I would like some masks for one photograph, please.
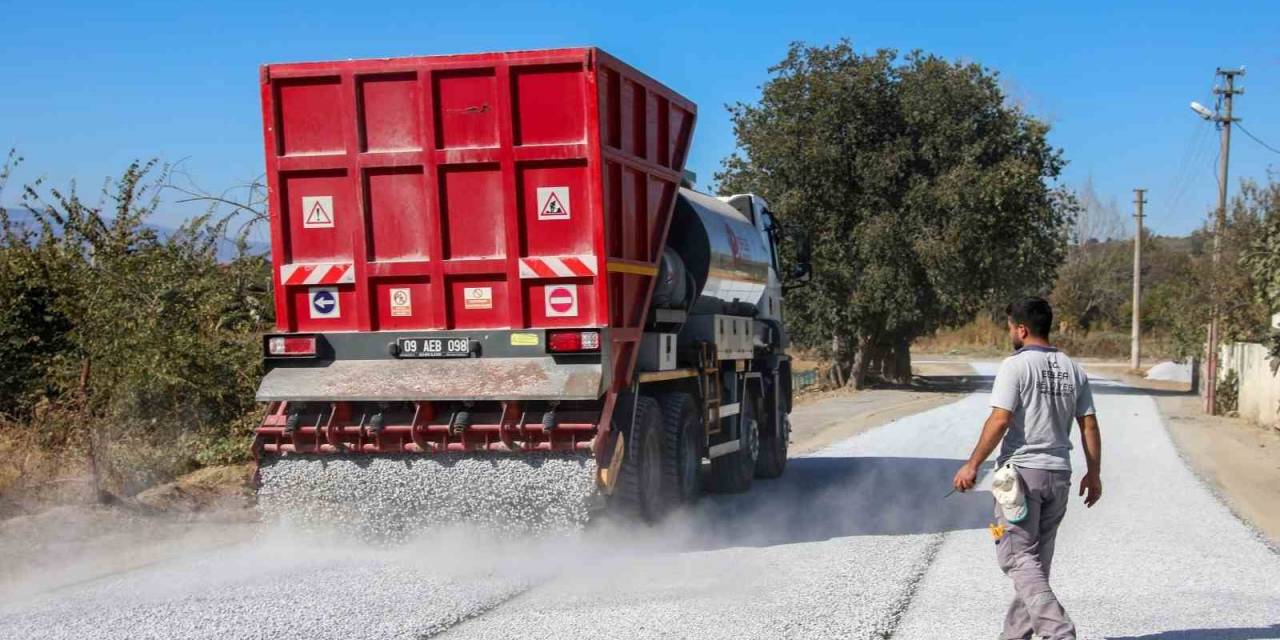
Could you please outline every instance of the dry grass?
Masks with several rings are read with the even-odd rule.
[[[934,335],[919,339],[912,346],[913,353],[991,356],[1008,354],[1010,345],[1007,327],[1002,323],[998,323],[984,315],[961,327],[939,331]],[[1052,337],[1052,342],[1066,353],[1079,357],[1108,358],[1128,358],[1130,350],[1130,336],[1128,331],[1096,330],[1088,332],[1072,332],[1056,334]],[[1173,359],[1166,340],[1158,336],[1146,336],[1143,343],[1143,356],[1165,359]]]
[[[997,324],[988,317],[983,315],[971,322],[958,328],[942,330],[933,335],[918,339],[911,347],[913,353],[924,353],[966,355],[990,355],[1007,354],[1009,347],[1008,329],[1002,324]]]
[[[91,475],[85,457],[66,448],[50,448],[42,444],[39,438],[28,429],[18,428],[11,424],[0,423],[0,519],[40,509],[51,504],[84,503],[91,501],[93,496]]]

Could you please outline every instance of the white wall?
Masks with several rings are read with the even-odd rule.
[[[1235,370],[1240,381],[1238,412],[1240,416],[1260,424],[1274,426],[1280,424],[1280,375],[1272,375],[1266,347],[1256,343],[1231,343],[1221,345],[1220,368],[1220,375],[1225,375],[1228,370]]]

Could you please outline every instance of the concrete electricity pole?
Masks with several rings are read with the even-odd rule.
[[[1217,69],[1215,74],[1224,77],[1223,85],[1215,88],[1213,93],[1222,96],[1222,113],[1211,118],[1220,124],[1221,134],[1220,162],[1218,179],[1219,195],[1214,230],[1212,261],[1211,293],[1211,314],[1208,335],[1208,350],[1206,366],[1206,412],[1212,415],[1216,413],[1216,388],[1219,350],[1220,314],[1221,305],[1217,283],[1221,258],[1221,238],[1225,228],[1227,199],[1231,123],[1239,119],[1233,118],[1233,98],[1244,90],[1235,88],[1235,77],[1245,75],[1244,67],[1237,69]]]
[[[1141,265],[1141,248],[1143,229],[1143,206],[1146,202],[1144,196],[1146,189],[1136,188],[1134,202],[1136,207],[1134,215],[1136,222],[1134,245],[1133,283],[1131,334],[1131,369],[1137,371],[1140,366],[1140,337]]]

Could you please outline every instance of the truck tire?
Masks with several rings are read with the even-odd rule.
[[[663,490],[662,437],[662,421],[661,410],[656,400],[646,396],[627,396],[619,399],[618,408],[619,426],[623,429],[626,440],[623,460],[613,498],[618,510],[625,515],[633,516],[650,523],[660,520],[667,510],[668,500]],[[632,421],[632,398],[635,398],[634,417]]]
[[[681,392],[663,394],[659,399],[663,416],[663,478],[669,503],[673,505],[692,504],[701,496],[701,469],[702,455],[701,448],[704,435],[704,430],[698,406],[690,394]]]
[[[760,454],[755,466],[755,476],[759,478],[771,479],[780,477],[783,473],[787,462],[790,426],[789,417],[784,414],[780,425],[769,433],[762,433],[760,437]]]
[[[739,450],[712,459],[709,480],[709,490],[719,493],[739,493],[747,491],[750,487],[755,473],[756,460],[759,453],[759,431],[756,407],[757,401],[754,393],[748,390],[741,401],[739,419],[742,426],[739,431]]]

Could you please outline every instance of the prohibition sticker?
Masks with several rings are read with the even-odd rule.
[[[308,229],[315,228],[334,228],[334,213],[332,196],[308,196],[302,198],[303,227]]]
[[[410,289],[406,288],[393,288],[389,290],[390,306],[390,315],[393,317],[404,317],[412,315],[411,294]]]
[[[545,316],[550,317],[566,317],[578,315],[578,298],[576,285],[554,285],[545,288]]]
[[[537,187],[538,220],[569,220],[570,213],[569,186],[556,186],[554,187]]]
[[[493,306],[492,287],[463,287],[464,309],[492,309]]]
[[[308,296],[310,315],[311,319],[323,319],[340,317],[339,301],[336,287],[313,287],[308,290]]]

